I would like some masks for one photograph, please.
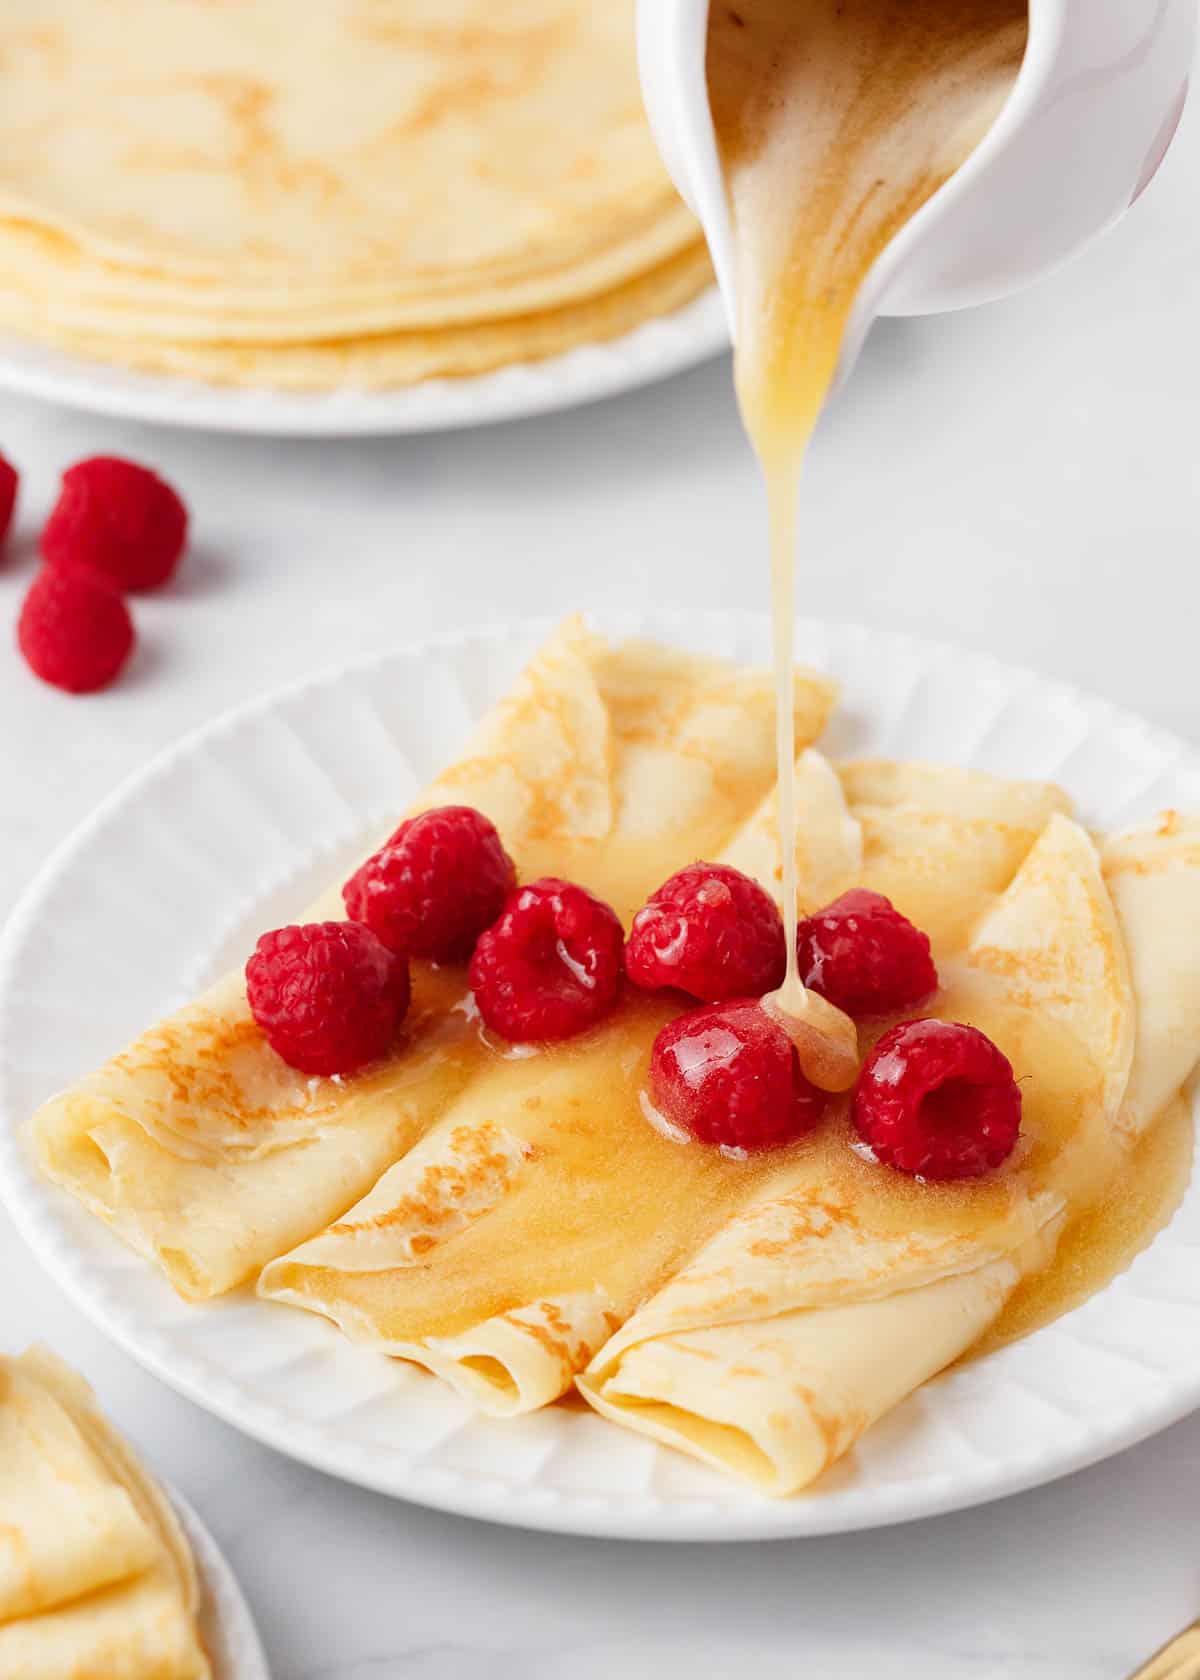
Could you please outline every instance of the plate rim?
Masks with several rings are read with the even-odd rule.
[[[91,359],[9,330],[0,330],[0,390],[115,418],[221,434],[319,438],[417,435],[502,423],[578,407],[636,390],[696,366],[728,349],[730,341],[723,308],[714,283],[676,310],[641,322],[616,338],[582,343],[543,360],[512,363],[476,376],[430,379],[406,386],[377,390],[347,385],[327,391],[297,392],[263,386],[239,387],[135,369]]]
[[[24,1208],[19,1192],[21,1174],[29,1172],[20,1147],[19,1118],[8,1113],[4,1043],[0,1040],[0,1200],[35,1257],[74,1303],[106,1336],[169,1387],[264,1445],[349,1483],[408,1502],[502,1525],[557,1533],[651,1541],[717,1542],[812,1537],[891,1526],[985,1504],[1069,1476],[1147,1439],[1200,1407],[1200,1366],[1191,1380],[1174,1382],[1154,1400],[1138,1402],[1073,1448],[1037,1446],[1022,1454],[1005,1454],[1002,1470],[963,1491],[952,1471],[924,1478],[916,1495],[905,1485],[884,1492],[868,1520],[820,1506],[817,1494],[782,1501],[750,1494],[736,1507],[700,1498],[631,1497],[623,1506],[604,1496],[522,1488],[483,1473],[453,1473],[418,1463],[405,1468],[403,1482],[373,1470],[368,1451],[334,1451],[321,1430],[249,1395],[157,1352],[158,1332],[127,1326],[77,1275],[60,1232]],[[36,922],[40,901],[72,858],[126,801],[190,754],[262,715],[333,684],[367,676],[391,663],[549,633],[557,618],[532,616],[503,623],[461,627],[408,640],[388,650],[345,660],[252,697],[189,731],[130,773],[49,853],[0,928],[0,996],[9,989],[23,935]],[[1034,684],[1046,699],[1082,707],[1111,730],[1134,735],[1147,750],[1200,771],[1200,752],[1186,738],[1081,687],[953,642],[841,620],[801,616],[796,623],[802,632],[886,642],[897,657],[968,659],[979,677]],[[757,609],[629,609],[589,611],[587,622],[612,635],[662,633],[679,640],[736,622],[760,632],[768,616]]]
[[[216,1620],[224,1639],[235,1645],[239,1659],[234,1666],[223,1660],[219,1663],[208,1653],[213,1663],[213,1680],[270,1680],[270,1672],[259,1629],[244,1590],[229,1560],[195,1507],[169,1479],[156,1477],[183,1529],[193,1555],[202,1590],[202,1613],[207,1599],[207,1607]]]

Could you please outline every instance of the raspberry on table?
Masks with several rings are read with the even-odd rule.
[[[0,454],[0,546],[4,541],[10,528],[15,507],[19,484],[19,473],[4,456]]]
[[[894,907],[883,894],[860,888],[847,891],[824,909],[798,923],[797,945],[800,981],[852,1017],[892,1013],[914,1007],[935,992],[939,983],[928,937]]]
[[[120,594],[101,579],[88,574],[65,573],[46,566],[37,576],[28,590],[18,618],[17,644],[30,669],[45,682],[72,693],[88,693],[104,688],[115,679],[135,645],[135,632],[130,613]]]
[[[675,988],[708,1003],[763,994],[782,985],[786,962],[784,924],[774,900],[755,880],[735,868],[697,861],[669,877],[635,916],[626,947],[626,970],[633,984],[647,990]]]
[[[387,842],[346,882],[342,893],[349,917],[370,927],[389,949],[441,963],[467,960],[481,933],[497,919],[516,884],[516,871],[491,820],[470,806],[447,806],[427,811],[402,823]]]
[[[613,909],[585,889],[554,877],[546,877],[520,887],[510,895],[498,920],[479,937],[469,969],[470,982],[484,1025],[501,1036],[515,1042],[563,1040],[594,1026],[616,1003],[622,970],[623,929]]]
[[[187,541],[188,510],[174,489],[150,469],[119,457],[95,456],[76,463],[63,474],[59,497],[41,533],[41,550],[46,563],[66,570],[96,572],[124,592],[149,591],[164,585],[175,572]]]
[[[292,1067],[307,1074],[327,1077],[349,1074],[386,1054],[410,1003],[410,980],[407,961],[389,950],[369,929],[356,922],[328,922],[286,926],[263,934],[245,968],[250,1012],[272,1048]]]
[[[747,1152],[783,1145],[807,1134],[818,1122],[829,1099],[803,1076],[794,1046],[782,1027],[753,999],[740,999],[696,1010],[668,1024],[659,1032],[652,1050],[647,1093],[650,1103],[666,1120],[710,1144]]]
[[[1008,1059],[984,1033],[968,1025],[926,1019],[904,1022],[881,1036],[864,1067],[854,1099],[853,1116],[858,1132],[880,1161],[901,1171],[934,1181],[978,1177],[1001,1165],[1016,1145],[1021,1125],[1022,1097]]]

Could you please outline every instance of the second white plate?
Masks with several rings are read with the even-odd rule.
[[[310,393],[214,385],[178,377],[123,369],[62,352],[32,340],[0,333],[0,387],[89,411],[160,424],[237,433],[320,437],[414,433],[463,428],[568,408],[635,389],[693,366],[728,347],[728,333],[716,288],[711,288],[682,310],[647,322],[617,339],[582,346],[543,361],[515,364],[478,377],[431,380],[396,390],[343,389]]]
[[[172,1486],[166,1489],[191,1547],[201,1587],[200,1632],[213,1666],[213,1680],[269,1680],[266,1659],[246,1600],[228,1562],[196,1512]]]
[[[512,1422],[481,1418],[441,1384],[414,1368],[353,1347],[317,1318],[241,1295],[201,1308],[189,1306],[72,1200],[41,1181],[28,1165],[18,1127],[39,1103],[247,953],[258,931],[288,918],[348,865],[460,745],[470,724],[503,689],[550,628],[535,622],[432,642],[311,680],[209,725],[119,789],[46,865],[0,939],[0,1188],[16,1223],[51,1272],[98,1325],[161,1378],[253,1436],[328,1472],[396,1496],[500,1522],[594,1535],[719,1540],[825,1533],[895,1522],[993,1499],[1089,1464],[1159,1429],[1200,1404],[1200,1187],[1194,1185],[1171,1225],[1125,1275],[1085,1306],[1036,1335],[931,1382],[867,1435],[860,1447],[803,1497],[773,1503],[581,1410],[556,1407]],[[827,743],[830,751],[922,757],[1063,782],[1093,824],[1110,828],[1167,805],[1200,810],[1200,759],[1185,745],[1090,697],[963,652],[853,627],[801,624],[798,655],[839,678],[845,697]],[[596,628],[614,635],[646,634],[760,665],[769,658],[769,626],[759,614],[598,615]]]

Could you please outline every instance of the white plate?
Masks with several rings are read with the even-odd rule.
[[[412,433],[454,429],[564,409],[637,388],[693,366],[727,347],[728,334],[717,290],[712,288],[674,314],[648,321],[620,338],[580,347],[543,361],[516,364],[473,378],[432,380],[396,390],[372,391],[348,387],[322,394],[215,385],[173,376],[127,370],[57,350],[32,340],[0,333],[0,386],[84,410],[155,423],[228,432],[320,437]]]
[[[883,1422],[809,1494],[782,1503],[755,1496],[684,1458],[585,1413],[556,1407],[517,1421],[490,1421],[417,1369],[353,1347],[317,1317],[243,1296],[201,1308],[189,1306],[69,1197],[41,1182],[29,1167],[16,1129],[37,1104],[246,953],[258,931],[287,918],[352,861],[455,750],[472,720],[499,694],[550,627],[528,624],[439,640],[319,677],[213,723],[121,787],[49,861],[0,938],[0,1186],[15,1222],[51,1272],[97,1324],[162,1379],[255,1437],[322,1469],[393,1495],[501,1522],[565,1531],[644,1538],[723,1539],[822,1533],[880,1525],[978,1503],[1064,1474],[1139,1440],[1200,1404],[1200,1187],[1194,1186],[1169,1229],[1108,1289],[1055,1326],[930,1383]],[[842,680],[845,701],[828,741],[829,750],[911,755],[1061,781],[1076,795],[1086,820],[1109,827],[1170,804],[1200,810],[1200,760],[1187,746],[1092,698],[962,652],[854,627],[800,625],[799,654]],[[768,659],[768,626],[761,615],[666,613],[597,616],[597,628],[616,635],[643,633],[760,664]]]
[[[214,1680],[270,1680],[265,1656],[248,1606],[232,1570],[199,1516],[178,1491],[168,1485],[166,1490],[190,1544],[196,1562],[201,1588],[200,1629],[205,1648],[211,1658]]]

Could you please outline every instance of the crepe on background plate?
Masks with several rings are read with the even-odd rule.
[[[437,329],[429,328],[283,344],[186,342],[61,329],[47,320],[44,296],[35,292],[5,293],[0,278],[0,324],[49,341],[61,351],[150,373],[162,373],[218,384],[297,391],[334,389],[383,390],[431,378],[478,376],[511,363],[532,362],[623,335],[653,316],[669,314],[691,301],[708,282],[711,270],[704,249],[687,251],[619,288],[552,311]]]
[[[197,1633],[199,1587],[188,1543],[165,1497],[97,1409],[90,1388],[79,1376],[43,1349],[35,1349],[16,1359],[0,1358],[0,1673],[15,1680],[63,1680],[64,1676],[103,1676],[105,1680],[209,1680],[211,1670]]]
[[[228,382],[288,386],[397,385],[439,374],[470,374],[617,335],[694,297],[712,278],[697,227],[669,183],[642,112],[635,63],[633,0],[597,7],[584,0],[327,0],[297,10],[281,0],[248,0],[234,9],[193,1],[14,0],[0,20],[0,323],[97,358]]]
[[[413,962],[414,1001],[390,1059],[348,1080],[311,1080],[287,1067],[264,1042],[250,1016],[241,972],[230,975],[197,1001],[143,1034],[111,1062],[44,1106],[33,1119],[30,1139],[41,1170],[73,1193],[138,1251],[155,1261],[182,1295],[201,1300],[234,1287],[344,1213],[439,1120],[492,1060],[469,1010],[465,971]],[[514,687],[483,721],[461,759],[428,788],[412,809],[447,803],[471,804],[492,816],[524,879],[551,872],[584,880],[628,916],[693,844],[715,851],[771,784],[775,705],[769,676],[637,641],[614,647],[570,620],[546,644]],[[797,736],[807,742],[821,732],[834,697],[825,679],[798,671],[795,683]],[[318,918],[344,915],[338,883],[309,913]]]

